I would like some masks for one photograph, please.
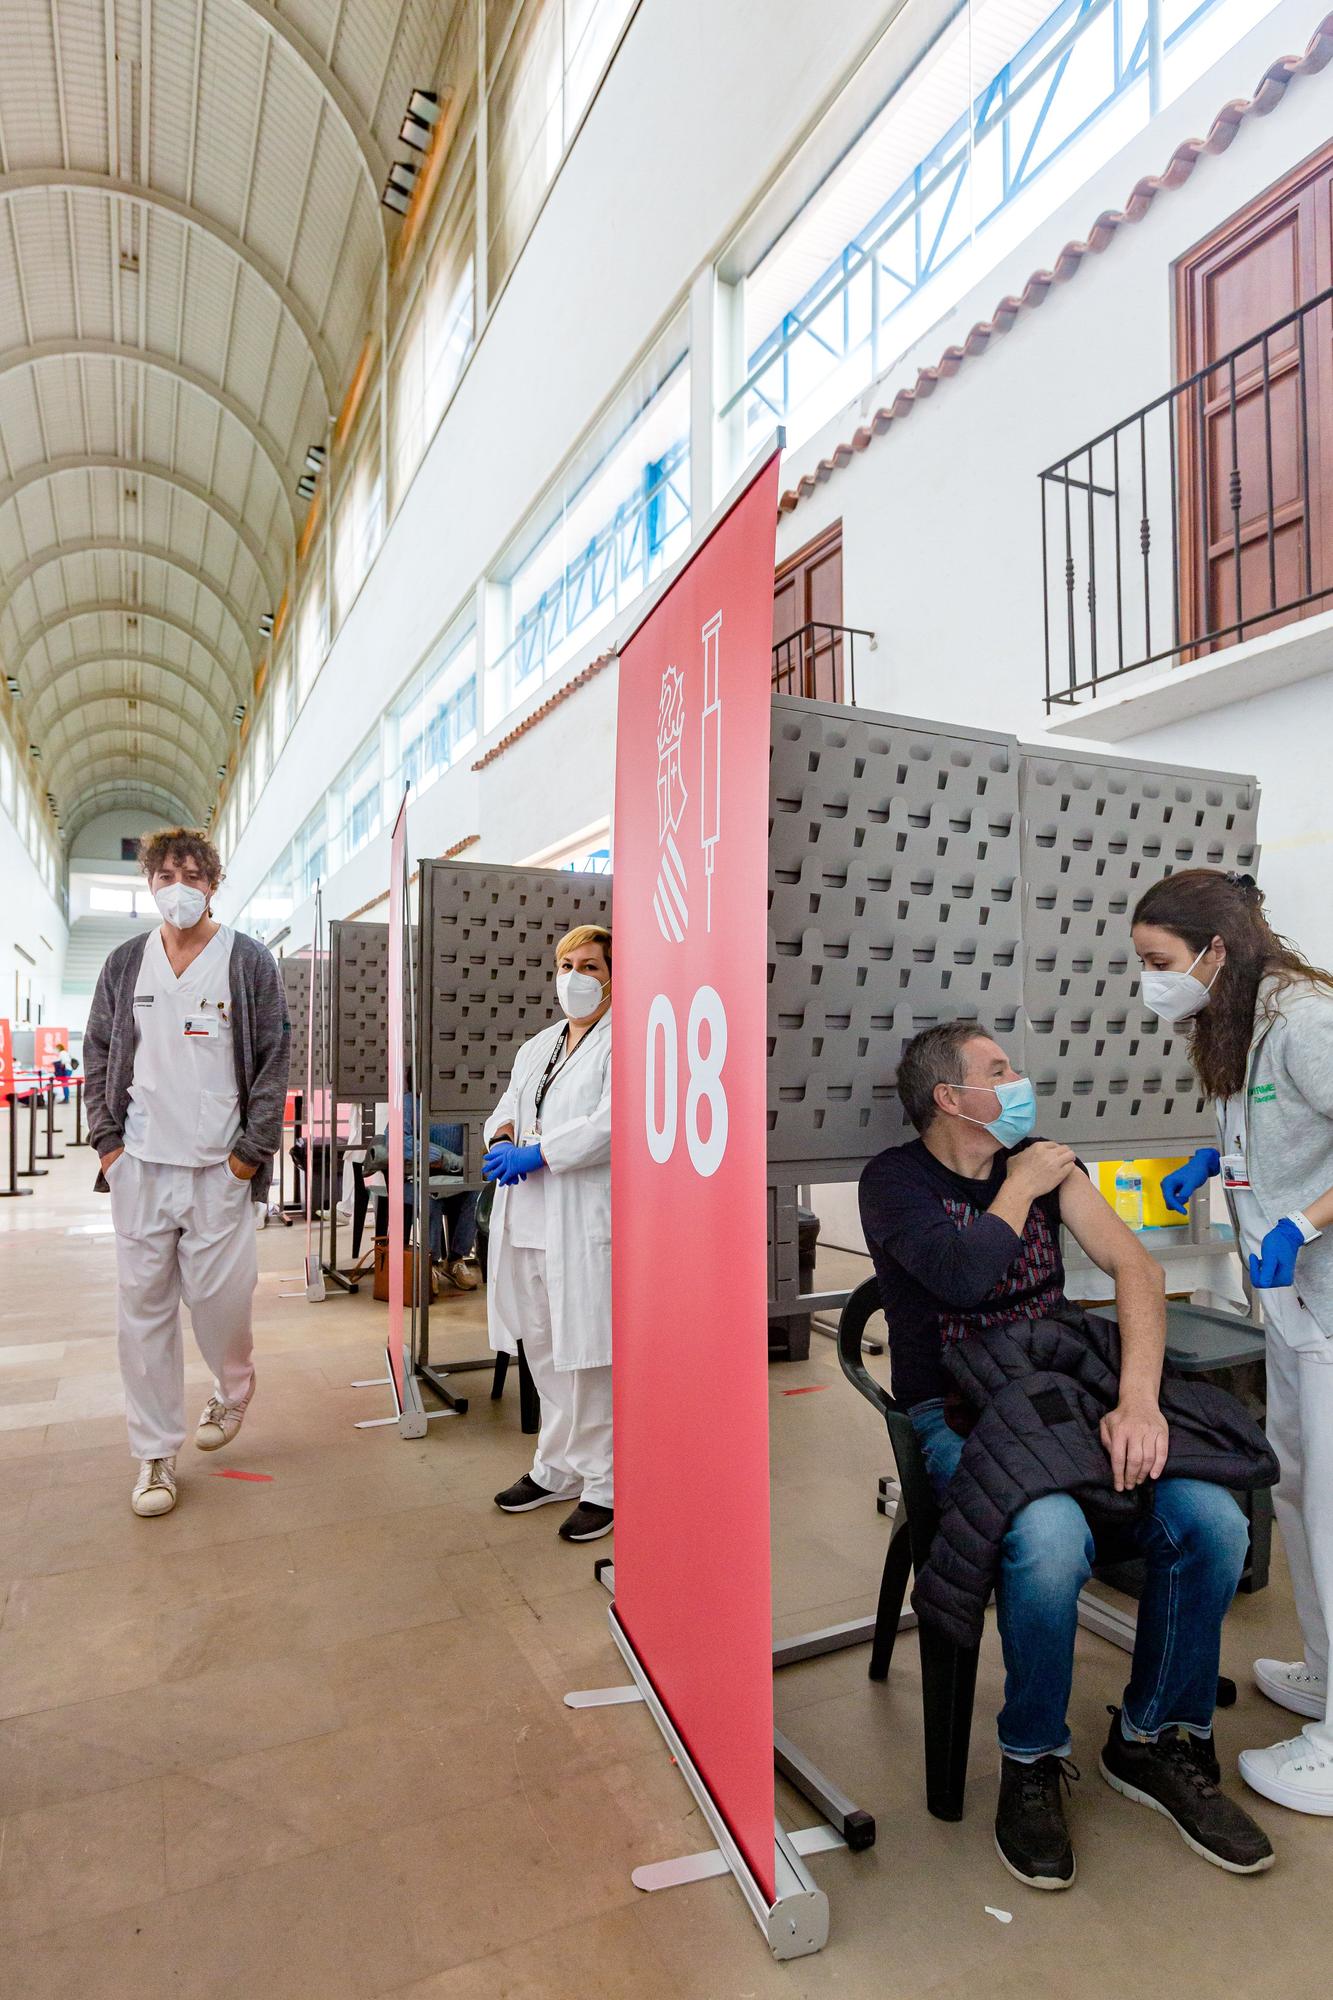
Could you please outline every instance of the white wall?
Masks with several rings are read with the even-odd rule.
[[[236,915],[395,691],[443,631],[636,359],[822,107],[890,10],[861,0],[767,0],[763,10],[716,0],[650,0],[640,9],[486,330],[444,420],[228,865],[230,880],[220,910]],[[468,822],[478,803],[457,771],[438,784],[427,813],[454,838],[480,830],[503,859],[550,844],[595,814],[565,818],[561,799],[529,795],[516,809],[487,829]],[[330,889],[340,909],[357,906],[341,877]],[[362,854],[345,871],[349,884],[366,878]],[[382,852],[373,889],[385,884]],[[572,703],[585,713],[590,690]]]
[[[1175,380],[1172,262],[1327,140],[1333,125],[1333,73],[1295,80],[1270,116],[1245,120],[1227,152],[1201,159],[1185,186],[1161,193],[1148,211],[988,347],[780,522],[779,554],[791,553],[840,516],[844,531],[844,617],[878,633],[878,650],[857,661],[857,700],[889,711],[1002,728],[1033,741],[1043,732],[1043,610],[1039,470],[1157,396]],[[1283,925],[1310,949],[1333,955],[1333,912],[1328,895],[1333,682],[1310,682],[1151,734],[1117,741],[1123,754],[1252,772],[1263,784],[1264,879]],[[1263,71],[1284,54],[1304,52],[1320,9],[1288,0],[1019,248],[855,407],[830,424],[783,468],[787,487],[930,364],[1038,269],[1049,269],[1066,241],[1086,238],[1101,211],[1121,208],[1140,176],[1161,173],[1181,139],[1206,132],[1223,103],[1252,95]],[[1087,708],[1088,734],[1095,738],[1095,708]]]
[[[110,811],[90,821],[76,835],[75,850],[70,862],[71,871],[109,861],[121,864],[121,839],[135,839],[163,824],[160,816],[144,809]]]
[[[0,1015],[16,1024],[26,1024],[23,1009],[31,993],[30,1025],[36,1025],[40,1017],[48,1022],[59,1020],[58,1006],[67,935],[64,918],[37,871],[6,812],[0,811],[0,990]]]

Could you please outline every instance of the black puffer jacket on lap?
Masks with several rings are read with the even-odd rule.
[[[943,1363],[975,1421],[943,1501],[940,1524],[911,1599],[919,1614],[962,1647],[980,1642],[985,1608],[997,1576],[1003,1537],[1016,1514],[1033,1500],[1063,1492],[1079,1501],[1094,1532],[1130,1526],[1152,1507],[1153,1483],[1117,1494],[1099,1431],[1100,1421],[1119,1401],[1120,1337],[1115,1323],[1072,1309],[1067,1320],[1024,1320],[948,1347]],[[1210,1384],[1173,1375],[1168,1366],[1161,1385],[1160,1406],[1169,1428],[1169,1451],[1163,1478],[1194,1478],[1245,1491],[1274,1484],[1278,1476],[1277,1460],[1258,1424],[1232,1395]]]

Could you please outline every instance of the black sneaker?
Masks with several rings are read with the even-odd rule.
[[[1068,1790],[1079,1771],[1069,1762],[1051,1753],[1030,1764],[1002,1756],[999,1800],[995,1823],[995,1845],[1003,1864],[1016,1879],[1039,1890],[1056,1891],[1072,1887],[1076,1872],[1076,1862],[1064,1815],[1061,1788]]]
[[[584,1543],[596,1540],[611,1532],[613,1527],[613,1510],[591,1503],[581,1501],[562,1523],[558,1531],[561,1538],[571,1542]]]
[[[519,1513],[534,1510],[548,1504],[558,1503],[567,1497],[542,1488],[529,1474],[524,1474],[513,1486],[494,1496],[496,1506],[507,1513]]]
[[[1235,1874],[1254,1874],[1271,1868],[1275,1856],[1268,1838],[1243,1809],[1220,1790],[1220,1770],[1211,1737],[1201,1740],[1176,1730],[1162,1736],[1155,1743],[1128,1741],[1121,1728],[1119,1708],[1112,1707],[1110,1732],[1100,1760],[1101,1774],[1115,1790],[1171,1819],[1188,1846],[1212,1864]]]

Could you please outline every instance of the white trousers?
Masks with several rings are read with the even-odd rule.
[[[1287,1557],[1307,1666],[1326,1677],[1329,1671],[1329,1635],[1333,1622],[1333,1341],[1322,1350],[1292,1348],[1280,1331],[1283,1304],[1295,1297],[1288,1292],[1263,1295],[1267,1333],[1267,1435],[1279,1459],[1282,1474],[1274,1493],[1275,1514]],[[1323,1723],[1308,1723],[1304,1731],[1333,1751],[1333,1698],[1329,1699]]]
[[[514,1299],[521,1327],[524,1354],[541,1402],[541,1428],[530,1476],[546,1490],[608,1508],[613,1508],[612,1371],[610,1366],[563,1370],[555,1366],[549,1301],[546,1284],[545,1251],[508,1246]]]
[[[179,1308],[182,1299],[189,1308],[196,1341],[224,1402],[242,1402],[253,1384],[252,1305],[257,1278],[257,1251],[250,1189],[222,1164],[195,1169],[157,1164],[123,1153],[110,1169],[108,1180],[117,1251],[119,1360],[125,1396],[130,1446],[136,1460],[176,1455],[186,1439],[184,1350]]]

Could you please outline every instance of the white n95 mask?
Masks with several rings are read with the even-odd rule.
[[[1206,985],[1195,977],[1193,971],[1207,951],[1206,945],[1196,957],[1189,969],[1183,972],[1166,972],[1146,970],[1141,975],[1141,995],[1145,1006],[1160,1018],[1174,1024],[1196,1016],[1207,1003],[1218,974]]]
[[[192,928],[204,916],[207,900],[203,892],[186,884],[174,883],[153,892],[155,905],[166,922],[181,930]]]
[[[578,971],[571,971],[558,974],[556,985],[559,1004],[567,1017],[576,1022],[589,1018],[601,1006],[606,990],[596,976]]]

